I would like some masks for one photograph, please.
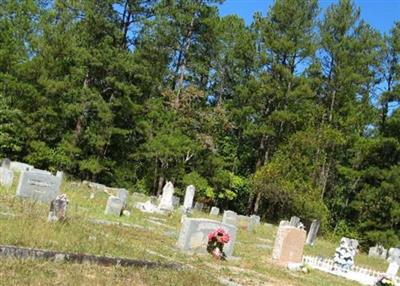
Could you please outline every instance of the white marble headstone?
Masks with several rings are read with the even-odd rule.
[[[174,209],[173,205],[173,201],[174,187],[172,183],[173,182],[168,181],[164,187],[159,207],[160,210],[172,211]]]
[[[193,185],[189,185],[186,189],[184,201],[183,207],[185,211],[192,209],[193,205],[193,203],[195,192],[195,187]]]
[[[0,167],[0,185],[2,186],[9,187],[12,185],[13,181],[13,176],[14,178],[13,171],[3,167]]]

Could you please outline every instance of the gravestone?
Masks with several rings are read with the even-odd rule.
[[[172,204],[174,208],[178,208],[180,205],[180,198],[176,196],[173,196],[172,199]]]
[[[214,206],[214,207],[211,208],[210,215],[216,216],[219,215],[219,210],[220,212],[219,208]]]
[[[128,197],[129,194],[127,190],[123,188],[118,188],[120,189],[116,189],[116,195],[123,203],[124,208],[125,208],[127,203]]]
[[[229,234],[230,238],[229,242],[225,245],[223,250],[227,256],[232,256],[235,242],[236,238],[237,229],[235,226],[222,223],[213,220],[203,219],[189,218],[185,218],[183,221],[180,232],[177,245],[180,250],[188,252],[201,253],[207,253],[208,234],[214,231],[219,228],[223,229]]]
[[[50,209],[48,219],[49,222],[62,221],[64,221],[66,217],[66,213],[68,202],[68,200],[66,194],[62,194],[55,197],[57,198],[53,200],[50,205]]]
[[[384,259],[388,258],[387,257],[388,251],[381,245],[377,245],[375,246],[370,248],[368,254],[368,256],[373,257]]]
[[[396,277],[397,274],[399,270],[400,260],[400,248],[390,248],[388,252],[388,262],[390,263],[386,272],[386,274],[392,277]]]
[[[9,169],[4,167],[0,167],[0,185],[2,186],[9,187],[12,185],[14,176],[13,171]]]
[[[123,201],[119,198],[115,196],[110,196],[107,201],[106,209],[105,210],[105,214],[110,215],[120,216],[124,205]]]
[[[11,163],[10,159],[6,158],[4,159],[3,160],[1,166],[2,167],[6,169],[10,169],[11,167]]]
[[[314,245],[315,241],[316,240],[318,231],[319,231],[320,223],[318,220],[313,220],[309,231],[307,236],[306,243],[308,245]]]
[[[279,226],[277,234],[275,239],[274,246],[272,253],[272,258],[280,264],[295,263],[301,263],[303,255],[304,247],[306,239],[306,231],[290,225]]]
[[[33,166],[28,164],[14,161],[13,160],[10,164],[10,168],[11,170],[19,172],[30,171],[34,168]]]
[[[194,206],[194,209],[198,211],[202,211],[204,207],[204,204],[199,202],[196,202]]]
[[[286,220],[281,220],[283,221],[280,221],[279,227],[284,226],[291,226],[290,222]]]
[[[17,189],[16,195],[20,197],[28,198],[39,201],[43,202],[48,203],[55,199],[59,193],[60,188],[61,184],[61,177],[39,173],[32,171],[26,171],[21,173]]]
[[[292,216],[290,220],[290,225],[296,227],[297,227],[300,222],[300,218],[296,216]]]
[[[195,193],[195,188],[193,185],[189,185],[186,189],[183,206],[183,208],[186,212],[187,211],[191,210],[193,206],[193,202]]]
[[[222,223],[226,224],[230,224],[236,226],[237,226],[237,220],[238,216],[236,212],[228,210],[229,211],[224,211],[222,221]]]
[[[160,203],[158,208],[161,210],[170,211],[171,211],[174,209],[173,205],[173,201],[174,187],[172,183],[173,182],[168,181],[164,187]]]
[[[259,217],[261,216],[255,215],[251,215],[250,217],[255,225],[260,225],[261,218]]]
[[[257,216],[253,217],[244,216],[242,215],[237,215],[237,226],[248,231],[253,231],[255,225],[257,220]]]
[[[354,264],[354,258],[356,254],[358,245],[358,241],[354,239],[350,239],[345,237],[343,237],[340,242],[340,246],[336,248],[334,258],[334,267],[344,272],[348,272]]]

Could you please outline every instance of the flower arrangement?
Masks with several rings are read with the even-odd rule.
[[[208,234],[208,239],[207,250],[211,255],[217,259],[224,260],[226,259],[226,256],[223,250],[224,245],[229,242],[230,238],[229,234],[222,229],[223,228],[219,228],[214,231]]]
[[[395,282],[391,279],[385,276],[381,277],[375,284],[375,286],[395,286]]]

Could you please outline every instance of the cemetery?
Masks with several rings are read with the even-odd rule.
[[[172,182],[167,182],[160,198],[152,198],[120,188],[113,188],[91,182],[71,182],[60,172],[55,175],[31,168],[21,172],[12,170],[13,182],[0,185],[0,271],[2,282],[19,281],[23,283],[49,283],[61,275],[67,282],[80,281],[89,285],[108,284],[115,279],[123,285],[132,279],[140,279],[144,285],[190,285],[192,280],[197,280],[196,285],[282,285],[375,285],[379,279],[388,276],[400,286],[400,279],[397,275],[400,262],[400,249],[392,248],[388,250],[379,245],[371,248],[368,253],[360,253],[358,240],[344,237],[335,243],[323,239],[319,234],[319,220],[313,220],[307,229],[299,217],[283,218],[279,226],[263,222],[258,215],[246,216],[230,210],[221,210],[215,206],[206,207],[195,203],[196,186],[187,186],[182,199],[177,196]],[[32,268],[45,269],[45,274],[39,271],[30,277],[23,277],[24,269]],[[10,268],[18,269],[11,275],[7,272]],[[118,277],[113,273],[118,270]]]

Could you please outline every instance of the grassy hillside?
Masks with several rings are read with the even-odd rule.
[[[274,264],[271,258],[271,254],[276,228],[264,225],[258,226],[252,234],[240,229],[234,251],[235,258],[229,261],[217,261],[206,255],[188,255],[177,250],[175,246],[179,232],[181,215],[178,211],[169,216],[144,214],[132,207],[137,201],[146,201],[145,197],[139,194],[134,194],[129,197],[128,208],[131,212],[131,216],[118,218],[105,216],[104,211],[108,194],[98,191],[94,198],[90,199],[92,191],[89,187],[75,182],[64,182],[61,191],[67,194],[70,202],[67,214],[68,222],[52,224],[46,222],[49,206],[14,197],[16,184],[11,189],[0,188],[0,244],[4,244],[90,254],[114,256],[164,262],[178,262],[185,266],[183,270],[107,267],[95,265],[66,263],[57,263],[45,261],[22,261],[14,259],[2,259],[0,265],[0,285],[219,285],[221,280],[232,281],[245,285],[319,285],[333,286],[358,285],[342,279],[316,271],[306,274],[289,271]],[[319,239],[314,247],[306,247],[306,254],[332,256],[336,244]],[[379,270],[385,270],[387,266],[384,261],[371,259],[363,255],[358,255],[356,264],[369,266]],[[111,225],[93,224],[94,219],[126,223],[123,225]],[[208,217],[207,213],[194,213],[194,217]]]

